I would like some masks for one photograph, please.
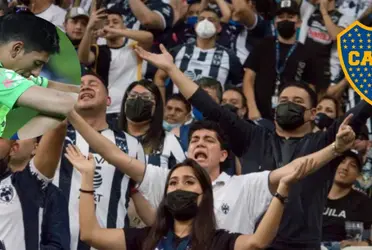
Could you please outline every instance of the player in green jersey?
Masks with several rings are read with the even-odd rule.
[[[18,133],[18,139],[24,139],[38,136],[57,125],[60,121],[54,117],[66,116],[73,108],[77,98],[70,94],[79,92],[79,87],[74,85],[70,85],[49,81],[45,78],[39,76],[43,66],[48,62],[49,56],[59,52],[59,37],[55,26],[47,21],[44,20],[31,14],[19,13],[14,14],[10,14],[0,17],[0,138],[6,125],[6,115],[13,109],[17,107],[27,107],[38,111],[46,116],[37,117],[33,119],[22,128]]]

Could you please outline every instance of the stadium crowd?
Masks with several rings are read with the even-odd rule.
[[[372,0],[48,0],[0,0],[0,93],[0,133],[5,129],[7,113],[20,107],[29,107],[43,114],[10,139],[0,137],[0,250],[88,250],[92,249],[165,250],[234,250],[264,249],[275,250],[305,250],[372,249],[372,106],[361,98],[350,85],[342,69],[337,47],[337,36],[356,20],[372,30]],[[81,85],[61,84],[62,77],[44,66],[50,56],[60,52],[60,39],[55,27],[64,32],[76,50],[81,69]],[[372,60],[360,71],[366,75],[365,83],[371,86]]]

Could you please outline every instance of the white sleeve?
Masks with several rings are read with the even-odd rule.
[[[170,170],[149,164],[146,167],[144,177],[142,181],[139,185],[138,189],[154,208],[158,208],[159,205],[163,197],[166,185],[166,181]]]
[[[51,179],[43,175],[38,169],[34,162],[34,160],[33,158],[30,162],[29,167],[31,174],[37,178],[41,183],[41,188],[44,189],[48,186],[49,183],[52,183],[53,179]]]
[[[351,24],[353,23],[355,19],[353,17],[346,15],[342,15],[337,24],[337,26],[344,28],[346,28]]]
[[[261,172],[244,175],[245,181],[244,191],[248,206],[247,208],[248,216],[253,219],[256,224],[258,220],[267,209],[271,201],[273,196],[270,191],[269,186],[269,178],[270,170]]]

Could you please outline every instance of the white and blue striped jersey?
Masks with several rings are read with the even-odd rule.
[[[32,162],[22,171],[14,173],[9,172],[0,177],[0,250],[31,250],[40,249],[43,221],[44,202],[46,195],[47,186],[52,180],[42,175]]]
[[[95,152],[78,132],[70,125],[67,131],[65,142],[65,147],[69,144],[76,145],[84,155],[88,155],[89,152],[93,154],[96,165],[94,180],[96,211],[97,220],[101,227],[108,228],[123,228],[129,226],[129,220],[127,216],[127,211],[130,193],[130,178],[114,166],[109,163],[100,155]],[[69,203],[70,226],[71,236],[71,250],[87,250],[94,249],[79,240],[79,200],[81,181],[81,175],[70,163],[64,156],[64,151],[60,161],[60,165],[56,172],[53,183],[60,188],[66,197]],[[144,152],[142,146],[137,139],[122,131],[109,128],[99,132],[108,139],[117,145],[117,147],[130,156],[134,157],[143,162],[145,162]]]
[[[186,158],[185,154],[180,142],[174,134],[167,132],[166,133],[161,152],[160,151],[158,152],[146,155],[146,160],[147,164],[149,164],[163,168],[170,169],[175,165],[185,160]]]

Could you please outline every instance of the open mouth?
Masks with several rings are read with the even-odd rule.
[[[196,159],[194,160],[206,160],[207,158],[207,154],[203,152],[198,152],[196,153],[194,158]]]
[[[80,99],[82,100],[86,99],[90,99],[94,98],[94,95],[90,93],[84,93],[80,95]]]

